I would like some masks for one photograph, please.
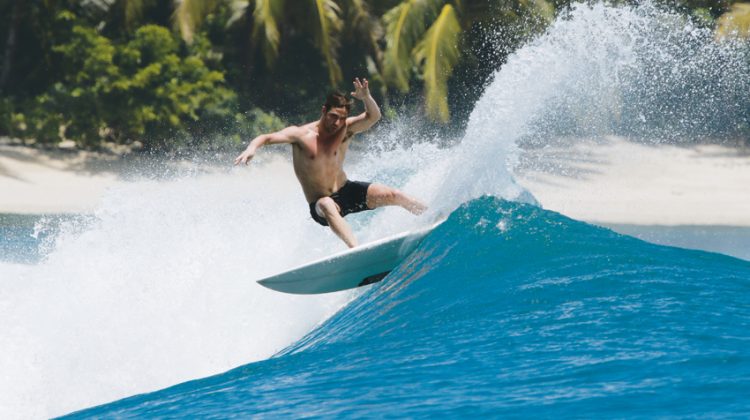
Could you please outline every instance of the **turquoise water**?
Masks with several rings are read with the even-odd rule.
[[[0,214],[0,243],[0,261],[5,261],[23,263],[30,263],[38,261],[41,258],[39,246],[39,235],[36,234],[34,226],[41,216],[27,216],[4,214]]]
[[[376,417],[391,416],[425,417],[434,414],[463,416],[486,415],[537,417],[678,417],[687,415],[744,417],[750,414],[747,396],[750,391],[750,262],[712,253],[654,245],[530,206],[486,197],[462,205],[400,267],[301,340],[267,360],[243,366],[229,372],[76,413],[70,417],[224,417],[257,414],[268,416]]]

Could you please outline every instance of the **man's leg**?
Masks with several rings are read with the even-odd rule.
[[[396,205],[400,206],[416,215],[422,214],[427,208],[423,203],[405,194],[400,191],[381,184],[371,184],[368,189],[367,194],[367,206],[372,209],[384,206]]]
[[[357,246],[357,241],[353,234],[351,229],[342,216],[340,215],[338,206],[331,197],[323,197],[316,202],[316,212],[321,216],[325,218],[333,232],[347,244],[351,248]]]

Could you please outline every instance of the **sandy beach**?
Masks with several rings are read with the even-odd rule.
[[[120,181],[119,173],[124,169],[119,159],[101,154],[62,150],[46,151],[15,145],[0,145],[0,213],[40,214],[49,213],[64,213],[85,212],[92,209],[106,189]]]
[[[714,145],[695,145],[687,147],[642,145],[615,138],[594,141],[579,141],[575,143],[525,150],[516,171],[518,182],[534,194],[544,207],[577,219],[601,224],[750,226],[750,155],[736,148]],[[67,150],[41,150],[10,144],[0,144],[0,213],[36,214],[89,212],[94,208],[107,189],[129,179],[143,167],[156,164],[145,159]]]
[[[23,214],[41,214],[86,213],[94,210],[107,190],[112,187],[138,179],[144,178],[144,174],[151,176],[162,173],[166,175],[205,169],[186,161],[176,160],[171,161],[135,154],[108,152],[92,152],[61,148],[55,149],[38,149],[16,144],[6,139],[0,139],[0,203],[0,213]]]
[[[680,147],[669,145],[653,146],[634,143],[612,137],[595,142],[577,142],[571,145],[548,147],[524,152],[516,172],[520,183],[535,195],[543,207],[579,220],[602,224],[660,225],[665,226],[688,225],[750,226],[750,154],[737,148],[715,145],[696,145]]]

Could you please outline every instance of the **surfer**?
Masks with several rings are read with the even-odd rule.
[[[252,159],[259,148],[267,144],[279,144],[284,143],[292,145],[294,170],[308,203],[312,219],[323,226],[327,226],[351,248],[357,246],[357,241],[344,217],[348,214],[393,205],[399,206],[418,216],[428,208],[417,200],[396,189],[380,184],[349,180],[343,169],[343,162],[353,135],[370,129],[381,117],[380,109],[370,94],[367,80],[356,78],[353,83],[355,91],[350,94],[364,103],[365,112],[350,118],[351,103],[344,94],[336,92],[330,94],[323,105],[320,119],[301,126],[291,126],[274,133],[264,134],[253,139],[245,150],[235,159],[234,164],[246,164]]]

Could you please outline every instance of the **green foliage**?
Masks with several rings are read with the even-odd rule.
[[[397,88],[402,92],[407,92],[409,88],[409,81],[413,65],[412,50],[423,34],[427,26],[426,20],[436,16],[436,6],[434,1],[416,0],[405,0],[386,13],[383,17],[386,27],[386,39],[387,45],[384,56],[384,76],[388,84]]]
[[[61,139],[54,129],[55,123],[64,127],[64,137],[72,138],[82,147],[95,147],[104,138],[121,143],[141,142],[148,150],[164,150],[191,144],[196,141],[195,137],[211,135],[202,126],[218,127],[236,123],[236,95],[225,86],[223,72],[209,69],[199,54],[182,54],[179,42],[168,29],[155,25],[141,26],[128,43],[117,45],[93,29],[76,23],[72,28],[70,40],[53,48],[63,57],[62,81],[54,84],[49,91],[37,97],[28,118],[28,134],[43,142],[52,142]]]
[[[254,26],[252,34],[253,44],[261,46],[267,66],[272,67],[278,56],[278,52],[280,41],[280,35],[278,22],[282,19],[283,13],[283,7],[282,0],[256,0],[253,12],[253,20]]]
[[[461,62],[476,60],[472,51],[464,51],[463,45],[471,43],[472,28],[486,26],[492,33],[504,28],[512,28],[511,32],[517,36],[496,40],[503,44],[513,43],[514,38],[520,38],[541,32],[554,17],[554,7],[545,0],[525,0],[469,2],[458,0],[402,0],[383,15],[386,31],[385,35],[386,47],[383,58],[383,77],[387,85],[395,88],[402,93],[410,91],[411,80],[421,80],[424,91],[424,107],[426,114],[431,120],[446,123],[451,119],[448,102],[449,88],[448,83],[456,66]],[[504,45],[495,45],[499,49]]]
[[[66,123],[65,117],[59,110],[65,107],[56,101],[59,98],[68,99],[65,95],[44,93],[34,98],[33,103],[28,114],[20,114],[17,119],[20,123],[21,121],[25,127],[24,133],[30,136],[32,140],[39,144],[50,144],[58,142],[61,138],[61,134]],[[59,90],[61,85],[56,83],[55,90]]]
[[[167,29],[152,24],[136,30],[134,39],[120,49],[118,57],[122,57],[121,77],[115,87],[114,95],[124,111],[113,116],[113,126],[123,137],[141,140],[147,148],[162,149],[178,146],[193,134],[197,133],[196,123],[204,118],[207,125],[217,125],[217,120],[229,122],[235,108],[235,95],[223,85],[224,77],[221,72],[210,70],[201,58],[194,55],[182,57],[178,54],[178,43]]]
[[[150,150],[231,147],[261,132],[277,130],[284,122],[278,115],[298,123],[317,116],[323,96],[332,88],[350,89],[353,76],[368,77],[371,87],[386,115],[419,109],[436,125],[464,121],[488,78],[515,48],[547,27],[557,10],[568,8],[570,0],[247,0],[64,0],[33,2],[10,0],[0,2],[0,68],[8,68],[10,79],[0,89],[0,133],[34,140],[40,144],[53,144],[65,138],[74,140],[80,147],[95,148],[104,140],[126,144],[138,142]],[[748,38],[748,6],[728,0],[674,0],[673,5],[707,26],[717,27],[717,37]],[[18,45],[10,49],[10,34],[18,40]],[[616,4],[631,0],[610,0]]]
[[[315,3],[314,14],[316,21],[314,28],[314,42],[324,56],[329,75],[329,79],[331,86],[335,86],[342,80],[342,73],[338,61],[339,35],[343,27],[343,23],[340,17],[340,8],[335,0],[314,0]]]
[[[180,0],[175,2],[175,9],[172,18],[173,26],[181,35],[183,40],[188,43],[192,43],[195,35],[195,30],[201,25],[207,14],[218,8],[222,0]]]
[[[211,144],[204,145],[204,148],[213,149],[231,147],[236,149],[258,135],[278,131],[288,126],[288,122],[282,119],[272,112],[266,112],[259,108],[255,107],[246,112],[236,114],[235,119],[236,123],[233,130],[224,132],[221,136],[212,137]]]
[[[426,91],[426,110],[429,117],[446,123],[449,119],[449,111],[447,101],[447,80],[459,58],[458,43],[458,38],[460,31],[460,25],[452,5],[445,5],[440,15],[426,33],[424,37],[415,48],[414,53],[423,74]]]

